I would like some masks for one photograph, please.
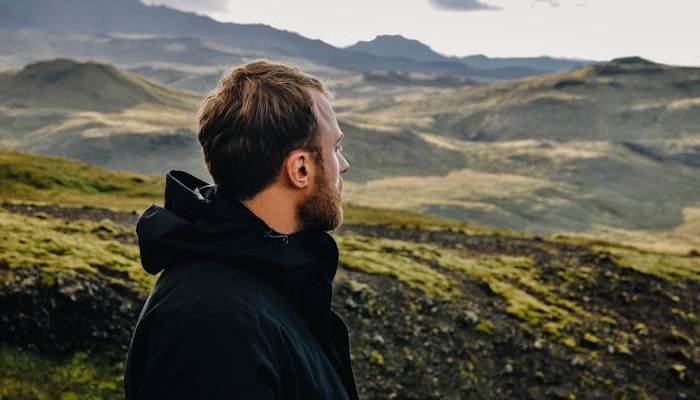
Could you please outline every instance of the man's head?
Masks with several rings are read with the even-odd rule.
[[[340,142],[342,135],[328,100],[325,87],[318,79],[289,66],[261,61],[256,61],[225,73],[214,90],[201,103],[198,116],[199,124],[198,138],[203,149],[206,164],[216,184],[229,196],[242,201],[252,199],[275,184],[289,192],[296,211],[296,216],[305,228],[334,229],[341,222],[340,193],[342,185],[339,175],[350,167],[340,153]]]
[[[318,92],[314,92],[315,106],[315,112],[318,124],[318,148],[320,156],[317,162],[317,176],[313,184],[313,189],[310,193],[301,203],[298,208],[298,217],[305,227],[328,231],[337,228],[343,221],[343,211],[341,206],[342,180],[340,174],[348,170],[349,165],[341,152],[342,146],[343,134],[338,125],[333,111],[325,96]]]

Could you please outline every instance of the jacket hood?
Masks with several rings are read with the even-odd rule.
[[[229,201],[216,187],[182,171],[169,171],[166,176],[164,206],[152,205],[139,217],[136,229],[138,237],[142,265],[147,272],[154,274],[181,260],[214,259],[243,266],[251,265],[259,272],[278,273],[279,268],[288,270],[311,264],[329,264],[323,261],[334,260],[332,269],[324,272],[325,278],[332,282],[337,266],[337,246],[331,236],[324,232],[303,232],[291,235],[281,234],[275,231],[238,201]]]

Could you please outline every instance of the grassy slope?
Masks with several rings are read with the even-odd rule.
[[[510,82],[467,88],[428,98],[395,103],[388,107],[378,107],[364,115],[364,119],[393,126],[398,124],[461,139],[495,141],[534,139],[568,141],[577,139],[615,141],[666,138],[677,138],[685,132],[693,133],[699,123],[697,98],[700,94],[700,68],[674,67],[656,64],[640,59],[620,59],[609,63],[584,67],[567,72],[542,75]]]
[[[517,389],[529,385],[532,397],[563,396],[645,396],[659,398],[698,387],[695,374],[700,366],[700,321],[697,307],[700,279],[700,258],[646,252],[609,243],[572,239],[553,242],[416,214],[348,206],[346,227],[336,235],[341,248],[341,268],[335,306],[344,312],[353,333],[353,353],[364,396],[413,395],[438,398],[451,393],[470,393],[485,398],[499,398],[501,380]],[[14,275],[37,288],[70,290],[61,283],[69,275],[90,279],[107,277],[105,284],[145,293],[153,279],[138,269],[136,247],[127,239],[131,230],[108,221],[63,221],[42,213],[18,214],[0,210],[4,230],[0,238],[0,261],[6,286]],[[4,152],[0,169],[14,172],[0,176],[4,199],[19,203],[62,203],[77,207],[97,205],[121,210],[143,207],[160,196],[161,179],[108,171],[75,162]],[[94,350],[72,349],[63,355],[47,357],[27,348],[25,343],[0,348],[0,394],[10,398],[47,398],[65,396],[120,398],[120,358]],[[532,344],[532,339],[541,351],[537,354],[515,349]],[[443,338],[439,346],[423,346],[422,341]],[[453,360],[447,363],[439,347],[444,345]],[[47,377],[38,376],[28,365],[38,365]],[[503,374],[501,361],[516,372]],[[632,360],[645,367],[644,371],[628,365]],[[513,353],[506,355],[497,350],[512,348]],[[383,339],[373,338],[369,333],[381,334]],[[500,343],[496,348],[481,343]]]
[[[23,69],[0,73],[0,146],[13,149],[74,158],[110,168],[156,174],[163,173],[163,164],[174,165],[201,175],[207,174],[201,162],[201,154],[193,133],[194,111],[199,97],[145,80],[109,65],[93,63],[80,63],[69,60],[54,60],[30,65]],[[342,125],[348,136],[347,147],[355,156],[356,166],[348,178],[360,181],[379,176],[414,174],[441,174],[465,165],[461,154],[426,142],[416,135],[408,132],[381,132],[371,127],[356,125],[350,120]],[[442,92],[447,90],[409,87],[400,86],[391,91],[392,96],[417,96],[421,93]],[[338,86],[339,91],[356,105],[367,99],[362,93],[358,95],[342,81]],[[389,90],[372,91],[371,97],[380,91],[388,96]]]
[[[700,146],[698,99],[700,95],[700,69],[670,67],[633,59],[624,60],[511,82],[434,93],[412,100],[397,100],[369,109],[346,110],[343,116],[358,125],[374,125],[385,130],[408,129],[434,145],[463,154],[465,162],[449,173],[379,178],[348,186],[349,200],[362,204],[425,212],[494,226],[543,234],[570,232],[608,238],[666,251],[687,252],[700,246],[697,211],[700,200],[698,153]]]
[[[72,206],[82,206],[112,208],[127,212],[143,210],[148,204],[162,198],[163,180],[159,178],[137,174],[120,172],[98,168],[82,162],[3,150],[0,150],[0,180],[3,184],[0,188],[0,198],[4,201],[16,201],[61,204]]]
[[[351,77],[330,83],[338,93],[336,104],[346,135],[347,154],[353,167],[347,175],[350,201],[371,206],[393,207],[538,234],[569,232],[603,237],[682,253],[700,247],[700,189],[696,184],[700,138],[697,128],[698,69],[660,66],[639,60],[624,60],[502,84],[462,88],[425,86],[417,80],[408,86]],[[5,147],[80,159],[106,167],[162,174],[166,164],[207,176],[191,128],[196,97],[146,81],[107,65],[60,60],[30,65],[23,70],[0,73],[0,144]]]
[[[191,106],[193,96],[188,96],[183,92],[148,81],[120,70],[110,65],[92,62],[78,62],[67,59],[58,59],[39,62],[25,66],[22,70],[13,70],[0,73],[0,91],[3,95],[0,105],[23,107],[54,105],[55,108],[109,112],[118,111],[145,103],[177,108],[187,108]]]
[[[177,90],[140,78],[109,65],[91,62],[81,63],[70,60],[58,59],[29,65],[20,70],[4,71],[0,76],[0,147],[68,157],[118,169],[149,172],[153,174],[162,173],[163,160],[153,154],[166,154],[177,161],[182,168],[191,168],[198,172],[203,171],[197,145],[192,131],[194,110],[198,99],[194,94]]]

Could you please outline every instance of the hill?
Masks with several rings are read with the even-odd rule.
[[[358,204],[418,211],[541,235],[564,232],[594,235],[645,247],[684,253],[700,248],[700,193],[697,184],[700,148],[696,107],[696,69],[669,67],[634,58],[617,60],[564,73],[487,86],[475,86],[469,81],[454,89],[447,78],[395,73],[367,73],[360,79],[342,81],[331,87],[339,94],[334,103],[347,138],[346,152],[353,166],[347,176],[347,197]],[[69,157],[104,166],[159,175],[171,168],[185,169],[203,177],[207,176],[193,131],[193,113],[198,96],[160,86],[103,64],[58,60],[0,74],[0,145],[6,148]],[[95,91],[95,78],[106,82],[100,91]],[[37,88],[17,94],[22,86]]]
[[[490,57],[481,55],[472,55],[459,58],[463,63],[472,68],[479,69],[490,69],[517,68],[530,69],[534,71],[545,72],[549,72],[566,71],[587,65],[592,62],[584,60],[559,59],[545,56],[537,57],[523,57],[519,58],[509,57]]]
[[[388,131],[409,131],[436,145],[461,153],[464,157],[465,167],[445,175],[378,179],[347,188],[351,199],[363,204],[396,207],[540,234],[567,232],[585,233],[644,246],[686,252],[700,245],[700,190],[697,185],[700,162],[700,69],[667,66],[636,58],[624,58],[567,72],[544,75],[506,83],[469,87],[422,98],[374,106],[371,110],[341,112],[342,119]]]
[[[546,75],[510,82],[464,89],[447,95],[416,102],[407,102],[390,109],[381,111],[370,117],[382,117],[386,112],[388,119],[401,117],[400,121],[407,122],[405,116],[412,115],[415,126],[429,129],[460,139],[474,141],[496,141],[530,139],[565,141],[580,138],[591,140],[635,140],[657,138],[676,138],[700,125],[700,114],[696,100],[700,95],[700,68],[666,66],[643,59],[632,57],[580,68],[572,71]]]
[[[172,89],[129,74],[110,65],[93,62],[82,63],[67,59],[55,59],[57,60],[39,62],[28,65],[20,70],[0,72],[0,104],[9,107],[25,108],[34,107],[49,107],[81,110],[115,112],[144,104],[185,109],[192,106],[191,99]]]
[[[435,52],[428,46],[416,40],[406,38],[400,35],[380,35],[369,41],[362,41],[345,48],[348,50],[366,53],[379,56],[405,58],[420,61],[434,62],[445,61],[446,57]]]
[[[312,40],[293,33],[275,29],[265,25],[249,25],[217,22],[210,18],[161,6],[147,6],[137,0],[120,0],[116,1],[100,0],[68,0],[60,3],[44,0],[32,0],[19,3],[9,0],[1,0],[0,8],[4,11],[0,26],[13,29],[39,29],[70,34],[101,34],[109,32],[134,35],[153,35],[165,37],[187,37],[210,41],[229,48],[229,53],[241,56],[241,51],[280,59],[303,58],[318,64],[344,69],[359,70],[378,68],[390,69],[423,70],[434,67],[446,72],[462,74],[470,71],[463,64],[455,63],[444,65],[422,65],[412,60],[398,61],[364,54],[345,51],[318,40]],[[44,10],[40,14],[34,10]]]
[[[0,201],[7,203],[18,200],[35,204],[52,204],[61,206],[78,208],[85,205],[105,209],[112,209],[126,213],[140,211],[162,197],[163,183],[161,178],[103,169],[79,161],[4,150],[0,150],[0,180],[3,184],[0,188]]]
[[[341,262],[332,303],[349,325],[354,367],[362,398],[519,398],[546,399],[647,398],[651,399],[692,398],[700,386],[700,329],[696,299],[700,294],[700,258],[642,251],[606,242],[559,237],[542,238],[479,227],[423,215],[346,205],[348,223],[334,235],[341,249]],[[122,363],[133,324],[154,278],[140,270],[133,232],[134,214],[117,211],[127,202],[145,207],[162,187],[161,179],[114,172],[74,162],[0,151],[0,184],[5,202],[0,207],[0,313],[5,328],[0,331],[0,393],[5,399],[78,397],[121,398]],[[52,203],[60,197],[63,205]]]
[[[70,60],[53,60],[30,65],[21,70],[14,70],[0,73],[0,127],[0,146],[5,148],[73,158],[101,166],[144,173],[161,174],[170,169],[187,169],[200,176],[208,176],[202,160],[201,150],[193,132],[195,109],[199,96],[160,85],[128,73],[109,65],[91,62],[83,63]],[[464,164],[459,153],[426,142],[414,133],[384,133],[373,129],[343,122],[343,128],[349,135],[347,147],[356,154],[357,166],[352,173],[353,179],[360,180],[371,177],[413,174],[445,173]],[[394,155],[393,161],[387,162],[389,153]],[[407,90],[416,91],[410,83]]]
[[[126,169],[160,174],[173,167],[187,168],[205,174],[198,144],[192,131],[193,115],[199,97],[187,92],[178,91],[125,72],[107,64],[60,59],[32,64],[20,70],[0,72],[0,147],[68,157],[119,169]]]
[[[536,234],[568,233],[587,234],[660,250],[684,253],[700,248],[700,190],[696,184],[699,169],[700,139],[697,132],[697,69],[669,67],[634,58],[513,82],[479,87],[468,81],[453,89],[446,78],[394,73],[365,73],[361,79],[342,81],[332,87],[339,95],[334,102],[346,139],[346,152],[353,166],[347,176],[347,196],[358,204],[406,209]],[[6,148],[69,157],[104,166],[159,175],[172,168],[189,170],[200,176],[207,176],[192,128],[197,96],[161,86],[103,64],[58,60],[0,74],[0,145]],[[106,82],[95,92],[95,79]],[[32,90],[16,93],[24,85]]]

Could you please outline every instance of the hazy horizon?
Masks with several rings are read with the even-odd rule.
[[[352,3],[300,0],[292,3],[279,0],[263,0],[253,3],[242,3],[235,0],[140,0],[148,4],[160,4],[209,16],[219,21],[250,24],[259,23],[290,31],[340,47],[345,47],[360,41],[368,41],[379,35],[400,35],[423,42],[439,53],[450,56],[482,54],[492,57],[523,57],[550,56],[559,58],[603,60],[635,55],[665,64],[700,66],[700,53],[695,40],[700,37],[700,26],[693,21],[700,12],[700,3],[689,0],[672,0],[662,3],[647,3],[624,0],[609,2],[601,0],[446,0],[414,0],[402,2],[399,9],[395,3],[360,0]]]

